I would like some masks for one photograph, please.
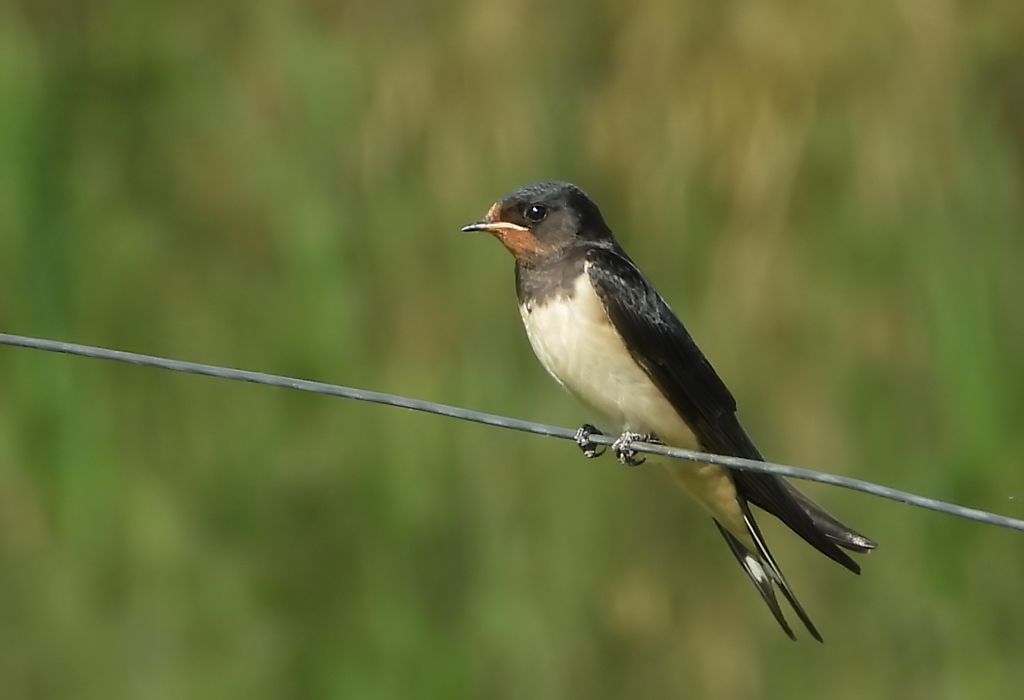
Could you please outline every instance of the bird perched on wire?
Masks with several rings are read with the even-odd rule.
[[[611,448],[623,464],[639,464],[631,443],[651,440],[671,446],[756,460],[763,457],[736,417],[736,401],[672,310],[623,250],[594,202],[577,186],[559,182],[543,182],[520,188],[494,204],[483,219],[461,230],[489,232],[504,244],[516,259],[515,280],[520,311],[532,348],[543,366],[560,384],[598,415],[604,428],[620,435]],[[750,509],[752,504],[774,515],[820,552],[857,574],[861,568],[843,549],[863,554],[876,544],[840,522],[779,476],[701,463],[668,465],[671,476],[710,513],[729,547],[788,636],[795,639],[775,594],[777,586],[815,640],[822,637],[800,604],[768,548]],[[585,424],[577,434],[577,442],[589,458],[599,454],[591,438],[599,429]]]

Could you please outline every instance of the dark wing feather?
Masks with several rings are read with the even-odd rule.
[[[587,273],[611,320],[635,359],[661,390],[694,432],[702,448],[708,452],[757,460],[764,459],[737,419],[735,400],[674,313],[621,249],[594,248],[587,255]],[[748,471],[730,470],[738,492],[742,497],[778,518],[820,552],[857,574],[861,569],[837,544],[855,551],[865,551],[875,544],[844,526],[778,476]]]

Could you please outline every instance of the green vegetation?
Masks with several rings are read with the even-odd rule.
[[[570,179],[593,194],[626,247],[680,314],[737,396],[745,423],[769,457],[1024,517],[1024,6],[1021,2],[563,2],[193,2],[44,0],[0,5],[0,329],[360,386],[575,427],[587,418],[532,358],[515,307],[511,257],[489,236],[458,233],[502,194],[533,179]],[[1024,685],[1024,536],[845,492],[809,486],[816,499],[881,543],[857,579],[771,523],[767,533],[788,577],[827,640],[792,644],[781,634],[707,518],[655,470],[584,460],[571,444],[388,408],[0,347],[0,698],[357,698],[788,698],[1010,698]]]

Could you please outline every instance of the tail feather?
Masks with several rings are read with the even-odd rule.
[[[716,519],[715,522],[737,560],[744,569],[754,584],[762,598],[783,630],[792,640],[796,641],[796,636],[785,617],[776,597],[773,584],[765,568],[757,558],[734,536],[719,523]]]
[[[739,494],[746,500],[776,517],[816,549],[854,573],[860,573],[860,566],[841,549],[857,553],[865,553],[875,548],[875,543],[847,526],[822,508],[786,480],[776,475],[734,469],[731,474]],[[722,452],[752,459],[763,460],[762,455],[737,421],[733,424],[734,436],[737,441],[730,452]]]
[[[820,552],[854,573],[860,574],[860,567],[838,544],[829,534],[818,527],[818,522],[812,513],[807,510],[810,499],[805,496],[799,501],[784,479],[774,475],[748,471],[735,470],[731,473],[738,494],[745,500],[761,508],[779,519],[798,535]]]
[[[779,588],[812,637],[820,643],[824,640],[793,592],[767,547],[757,525],[744,503],[744,522],[757,551],[753,552],[715,519],[716,524],[737,560],[746,572],[782,629],[791,639],[796,640],[796,636],[785,617],[775,593],[775,585]]]

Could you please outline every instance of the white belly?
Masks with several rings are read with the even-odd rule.
[[[603,419],[605,431],[627,431],[654,435],[667,445],[696,450],[701,449],[692,432],[669,402],[630,355],[624,343],[605,313],[585,273],[578,280],[573,298],[551,298],[542,305],[521,306],[520,310],[531,345],[543,365],[556,380]],[[713,516],[751,549],[755,546],[748,534],[733,482],[726,469],[716,465],[669,460],[663,465],[679,484],[705,507]]]
[[[693,434],[672,406],[639,365],[631,357],[618,333],[607,318],[600,300],[589,283],[588,275],[580,276],[573,298],[550,298],[542,304],[522,305],[520,310],[529,339],[535,353],[548,372],[571,393],[600,416],[606,429],[655,435],[667,444],[692,449],[697,447]]]

